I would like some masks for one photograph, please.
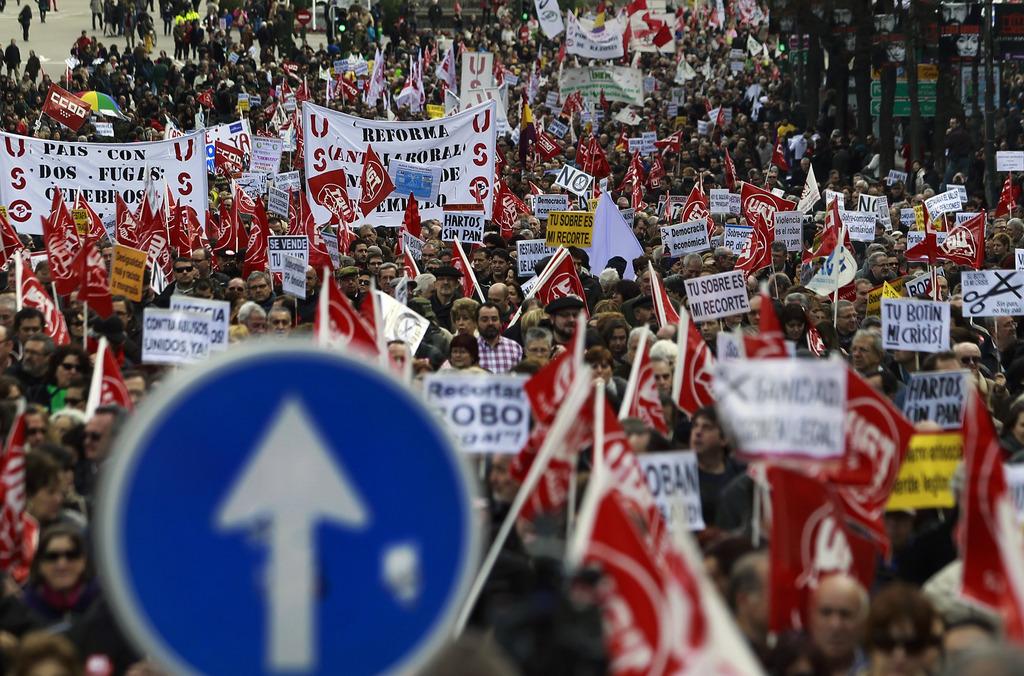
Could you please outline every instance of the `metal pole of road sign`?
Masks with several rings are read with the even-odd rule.
[[[993,0],[985,0],[985,13],[982,27],[983,31],[984,49],[980,51],[984,56],[985,73],[984,139],[985,187],[986,203],[992,208],[998,203],[995,156],[994,103],[995,87],[993,69],[994,56],[992,31],[993,13]]]

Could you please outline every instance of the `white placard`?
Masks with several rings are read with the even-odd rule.
[[[93,125],[98,136],[114,138],[114,134],[113,123],[109,122],[95,122]]]
[[[1024,315],[1024,272],[1016,270],[997,270],[969,271],[965,270],[961,274],[963,301],[962,310],[964,317],[1011,316]]]
[[[916,220],[915,210],[912,208],[900,208],[900,223],[901,227],[910,228],[914,227]]]
[[[1018,523],[1024,523],[1024,464],[1004,464],[1004,475],[1009,495],[1017,516]]]
[[[334,269],[340,268],[340,259],[339,242],[337,233],[331,232],[325,229],[323,229],[320,234]]]
[[[569,199],[568,195],[562,194],[544,194],[534,196],[534,214],[538,220],[546,221],[550,212],[555,211],[567,211],[569,208]]]
[[[911,423],[928,420],[936,423],[946,430],[956,430],[961,428],[963,407],[967,392],[970,386],[967,371],[912,372],[906,386],[904,396],[903,413]]]
[[[170,300],[169,309],[176,311],[200,314],[207,316],[209,320],[209,342],[211,351],[216,352],[227,350],[229,343],[229,329],[231,309],[229,301],[198,298],[173,293]]]
[[[699,478],[696,455],[693,451],[673,451],[671,452],[644,453],[637,456],[649,489],[669,528],[683,528],[687,530],[702,530],[705,526],[700,499]]]
[[[805,458],[817,460],[841,459],[846,450],[846,384],[848,368],[843,360],[834,358],[827,360],[747,360],[718,362],[713,384],[720,419],[728,428],[740,454],[748,458]]]
[[[299,173],[296,169],[295,171],[283,172],[276,175],[274,181],[274,185],[281,190],[292,191],[299,189],[300,185],[300,178]]]
[[[289,218],[290,193],[286,191],[273,186],[268,187],[268,198],[267,211],[278,216],[285,219]]]
[[[924,241],[926,234],[923,230],[912,230],[907,232],[907,250]],[[944,231],[938,231],[934,233],[936,238],[936,245],[938,246],[943,243],[948,235],[948,232]]]
[[[961,195],[957,189],[949,189],[930,198],[925,201],[925,205],[931,218],[936,219],[941,215],[945,213],[958,211],[962,208]]]
[[[871,242],[874,240],[876,215],[875,211],[849,211],[840,209],[840,217],[844,226],[847,228],[851,241],[866,242]]]
[[[737,193],[730,193],[729,198],[729,213],[735,215],[739,215],[741,212],[741,195]]]
[[[585,29],[575,15],[571,12],[567,12],[566,17],[564,45],[568,54],[580,56],[585,59],[608,60],[623,58],[624,50],[622,33],[624,26],[613,20],[607,20],[602,30],[598,31]]]
[[[394,186],[394,194],[407,196],[411,193],[420,201],[429,202],[437,202],[442,176],[442,167],[438,165],[430,166],[392,159],[387,169]]]
[[[845,194],[827,189],[824,191],[826,211],[831,205],[832,201],[837,200],[839,209],[845,209]]]
[[[306,295],[306,264],[298,257],[285,254],[283,258],[282,283],[282,291],[286,294],[293,296],[298,299],[304,299]]]
[[[745,280],[743,271],[731,271],[712,275],[692,278],[685,281],[690,313],[695,322],[703,322],[748,312],[750,309]]]
[[[271,138],[254,136],[250,166],[250,171],[268,174],[277,174],[284,146],[283,140],[279,138]]]
[[[742,251],[753,230],[753,226],[746,226],[734,224],[727,224],[725,230],[725,242],[724,246],[728,248],[735,254],[739,255]]]
[[[480,244],[483,240],[485,218],[483,213],[464,212],[458,211],[451,212],[445,211],[440,238],[444,242],[452,242],[457,239],[463,244]]]
[[[668,256],[672,258],[678,258],[687,254],[710,250],[708,239],[707,224],[705,220],[687,222],[676,225],[665,226],[661,227],[662,241],[668,252]]]
[[[892,231],[892,226],[890,208],[887,196],[880,196],[876,204],[876,210],[878,219],[881,221],[886,231]]]
[[[629,153],[632,154],[636,152],[641,152],[643,145],[643,139],[639,137],[633,137],[627,139],[627,148]]]
[[[144,309],[142,357],[143,364],[187,364],[197,362],[208,358],[210,353],[210,320],[208,315],[149,307]]]
[[[401,340],[409,346],[411,353],[415,354],[426,333],[430,326],[430,322],[415,311],[385,293],[376,292],[381,305],[381,313],[384,324],[385,341]]]
[[[449,371],[426,375],[423,386],[425,402],[438,410],[463,452],[471,453],[518,453],[528,438],[529,430],[529,403],[523,388],[527,376],[465,374]]]
[[[710,190],[709,197],[709,210],[711,214],[730,214],[730,191],[727,189],[719,189],[715,188]]]
[[[803,212],[798,211],[780,211],[775,213],[775,240],[785,243],[787,252],[797,252],[802,251]]]
[[[959,225],[965,222],[978,215],[977,212],[959,212],[955,214],[955,225]]]
[[[268,241],[268,251],[271,273],[284,273],[284,256],[288,255],[296,257],[303,261],[304,265],[308,265],[308,241],[306,236],[283,235],[285,236],[269,236]]]
[[[562,166],[553,184],[562,187],[578,196],[586,196],[590,190],[594,177],[567,164]]]
[[[1008,171],[1019,172],[1024,171],[1024,151],[996,151],[996,171]]]
[[[898,182],[906,184],[908,177],[907,172],[891,169],[886,178],[886,183],[891,186]]]
[[[550,247],[546,246],[544,239],[532,239],[530,240],[521,240],[516,243],[517,249],[517,273],[519,277],[528,277],[535,274],[534,266],[539,262],[545,258],[553,255],[557,252],[557,248]]]
[[[1020,270],[1024,269],[1024,249],[1017,248],[1015,251],[1015,269],[1019,271]]]
[[[906,350],[931,353],[949,350],[950,308],[949,303],[908,299],[895,299],[881,298],[881,305],[883,350]]]
[[[657,149],[655,143],[657,140],[657,132],[642,132],[641,137],[642,142],[641,145],[641,153],[647,155],[655,153]]]
[[[931,293],[931,273],[924,273],[905,283],[904,288],[909,298],[923,298],[927,299]]]

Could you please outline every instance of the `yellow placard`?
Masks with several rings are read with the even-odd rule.
[[[674,128],[679,129],[677,128],[685,127],[687,123],[687,116],[676,116],[674,120]]]
[[[905,282],[901,277],[891,284],[884,281],[883,284],[870,290],[867,297],[866,314],[870,316],[880,316],[880,307],[882,298],[901,298]]]
[[[426,111],[429,119],[438,119],[443,118],[445,114],[445,110],[443,105],[431,104],[426,104]]]
[[[963,440],[959,432],[916,434],[911,438],[904,461],[892,491],[887,507],[888,511],[910,509],[945,508],[954,506],[954,498],[951,487],[951,481],[955,470],[961,460]]]
[[[925,230],[925,225],[924,204],[918,204],[913,207],[915,220],[913,229],[919,231]]]
[[[592,246],[594,223],[594,211],[587,212],[549,212],[548,216],[546,234],[546,245],[550,247],[573,246],[584,248]]]
[[[588,211],[596,211],[597,206],[599,202],[599,198],[592,198],[587,200],[588,204]]]
[[[129,299],[137,302],[141,301],[143,293],[144,274],[147,260],[147,253],[127,246],[115,245],[113,254],[109,284],[111,294],[124,296]]]
[[[8,218],[8,216],[7,207],[3,205],[0,205],[0,214],[4,219]]]
[[[250,110],[250,103],[248,97],[242,98],[240,97],[237,102],[237,110],[240,112],[246,112]]]
[[[81,236],[85,236],[89,231],[90,221],[88,211],[83,208],[73,208],[71,211],[72,216],[77,232]]]

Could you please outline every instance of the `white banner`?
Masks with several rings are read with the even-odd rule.
[[[846,384],[848,367],[842,359],[835,358],[827,360],[738,360],[718,362],[713,384],[720,419],[729,429],[740,453],[747,458],[799,457],[820,460],[838,459],[845,453],[846,419]]]
[[[174,199],[190,211],[189,217],[200,223],[205,222],[208,193],[202,131],[169,140],[141,143],[75,143],[36,139],[1,133],[0,164],[0,203],[6,205],[11,224],[22,234],[42,234],[41,218],[48,216],[54,191],[60,189],[66,202],[71,202],[80,193],[105,223],[115,220],[116,194],[120,195],[130,207],[142,200],[147,175],[162,188],[164,179]]]
[[[528,438],[529,430],[529,404],[523,388],[527,378],[523,376],[493,375],[468,375],[450,371],[428,375],[424,380],[423,390],[426,403],[439,410],[449,429],[463,451],[470,453],[518,453]]]
[[[671,452],[644,453],[636,455],[651,494],[670,529],[675,528],[683,528],[689,530],[702,530],[705,526],[700,499],[699,478],[696,455],[693,451],[675,451]]]
[[[876,215],[875,211],[849,211],[840,209],[840,216],[842,223],[848,230],[851,241],[864,242],[871,242],[874,240]]]
[[[536,12],[542,31],[547,39],[553,39],[559,35],[564,30],[564,26],[559,6],[557,0],[534,0]]]
[[[238,149],[243,153],[243,166],[249,166],[252,149],[252,138],[249,120],[245,118],[235,122],[217,125],[206,129],[206,159],[208,173],[214,174],[215,145],[217,141]]]
[[[941,215],[948,212],[955,212],[960,210],[962,206],[961,195],[959,191],[955,189],[951,189],[941,193],[937,194],[925,201],[925,205],[931,218],[936,219]]]
[[[419,213],[423,220],[442,220],[444,203],[482,203],[485,214],[489,219],[492,207],[496,137],[495,102],[489,102],[449,117],[425,121],[390,122],[358,118],[307,103],[303,104],[304,148],[307,186],[316,182],[320,175],[338,176],[337,169],[343,168],[347,180],[349,197],[357,204],[361,194],[360,180],[364,153],[370,144],[386,167],[392,159],[441,167],[442,172],[437,202],[419,202]],[[368,217],[375,226],[397,226],[402,223],[409,196],[393,193]],[[310,202],[317,224],[327,222],[331,217],[330,212],[309,194]],[[327,177],[320,193],[328,200],[334,192]]]
[[[743,271],[731,271],[712,275],[692,278],[685,281],[690,313],[695,322],[703,322],[748,312],[750,308]]]
[[[484,217],[483,213],[464,212],[458,211],[452,212],[445,211],[440,236],[441,242],[452,242],[458,239],[461,244],[482,244],[484,231]]]
[[[553,255],[557,252],[557,248],[547,246],[544,239],[534,239],[530,240],[521,240],[516,243],[517,249],[517,273],[519,277],[529,277],[535,274],[534,267],[536,264],[545,258]]]
[[[166,309],[145,308],[144,313],[142,360],[143,364],[188,364],[206,359],[210,352],[210,320],[207,315]]]
[[[962,310],[964,316],[971,317],[1000,316],[1016,316],[1024,314],[1024,273],[1017,270],[998,270],[968,271],[964,270],[961,275],[963,302]]]
[[[969,386],[968,371],[942,371],[940,372],[923,372],[910,374],[904,395],[903,412],[910,422],[915,423],[926,420],[935,422],[947,430],[956,430],[961,428],[963,406]]]
[[[567,53],[590,59],[604,60],[617,59],[623,57],[623,37],[621,28],[615,21],[606,21],[603,30],[597,32],[585,30],[571,10],[566,15],[566,28],[565,45]]]
[[[469,91],[494,86],[493,66],[494,58],[493,53],[466,51],[461,56],[461,73],[459,95],[463,96]]]
[[[932,353],[949,350],[950,308],[949,303],[906,299],[894,299],[882,298],[881,305],[883,349],[907,350]]]
[[[774,220],[775,224],[775,240],[780,241],[786,244],[787,252],[797,252],[802,251],[802,236],[803,212],[798,211],[782,211],[776,212]]]
[[[603,90],[606,100],[623,102],[643,106],[644,101],[643,72],[638,69],[620,66],[565,68],[559,80],[560,97],[563,101],[578,90],[584,98],[595,102],[599,101]]]
[[[705,220],[681,223],[677,225],[663,226],[661,230],[662,241],[668,252],[668,256],[672,258],[678,258],[689,253],[705,251],[711,249],[708,241],[707,224]]]
[[[209,320],[210,349],[214,352],[224,351],[228,348],[229,340],[229,328],[231,309],[228,301],[210,299],[196,298],[179,294],[173,294],[170,300],[169,309],[176,311],[200,314],[207,316]]]
[[[282,236],[269,236],[268,241],[268,253],[271,273],[283,273],[285,268],[284,256],[292,256],[298,258],[308,265],[308,238],[303,235],[286,235]]]

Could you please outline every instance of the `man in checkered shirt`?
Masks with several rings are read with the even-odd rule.
[[[478,323],[479,366],[495,374],[507,373],[522,360],[523,352],[522,347],[516,342],[502,336],[501,331],[502,327],[499,308],[494,303],[485,303],[479,308]]]

